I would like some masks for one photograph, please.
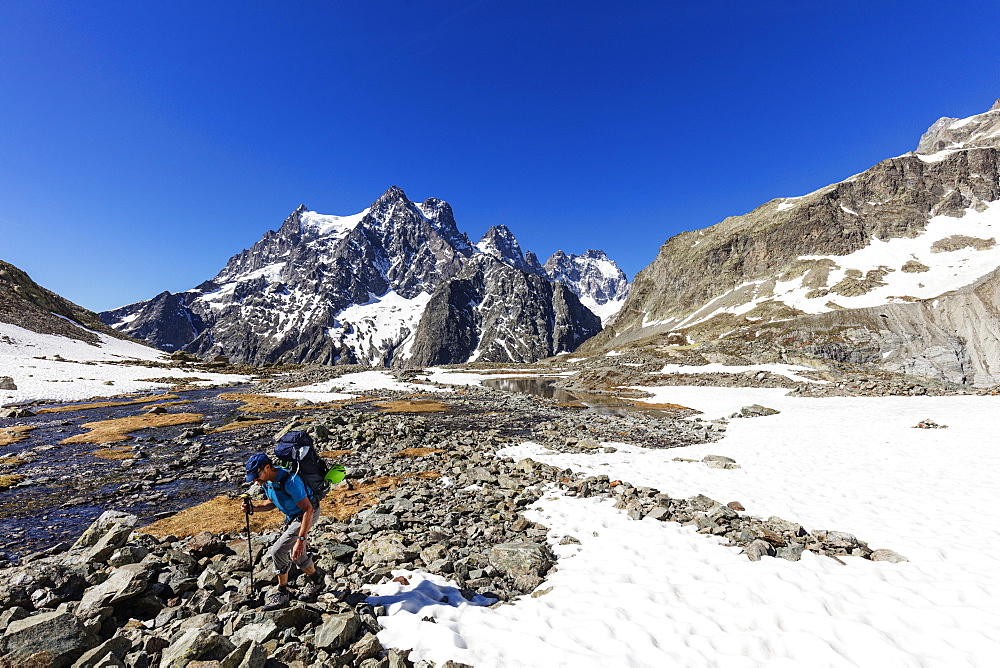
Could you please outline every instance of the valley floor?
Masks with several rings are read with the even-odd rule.
[[[657,387],[647,402],[679,404],[702,411],[701,419],[723,418],[752,403],[781,411],[775,415],[731,419],[720,441],[666,449],[609,441],[587,452],[556,450],[530,440],[500,451],[498,457],[524,458],[656,489],[677,498],[703,494],[724,504],[738,500],[748,515],[781,517],[812,530],[826,529],[850,532],[873,547],[890,549],[909,559],[896,564],[845,556],[840,560],[806,551],[799,562],[766,557],[755,563],[717,537],[696,533],[696,527],[647,519],[634,521],[605,497],[578,498],[553,486],[524,516],[546,526],[559,566],[532,595],[491,607],[441,604],[439,592],[450,584],[440,575],[406,570],[409,585],[392,582],[369,586],[370,603],[386,607],[379,638],[385,647],[412,649],[409,660],[458,661],[477,666],[853,666],[993,666],[1000,649],[1000,529],[992,511],[999,489],[1000,452],[995,445],[1000,396],[878,397],[787,397],[785,388]],[[126,366],[103,367],[106,357],[86,366],[33,358],[33,350],[5,351],[0,375],[15,376],[19,389],[2,400],[68,399],[67,389],[76,387],[87,396]],[[307,396],[320,401],[324,393],[357,394],[383,387],[426,392],[434,386],[406,384],[385,371],[349,375],[309,389]],[[484,376],[432,370],[432,381],[475,385]],[[700,461],[708,454],[734,458],[739,469],[710,468]],[[913,428],[927,419],[947,428]],[[63,359],[87,357],[67,350]]]

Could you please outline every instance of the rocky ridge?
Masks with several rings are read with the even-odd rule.
[[[693,344],[725,338],[752,342],[761,336],[792,353],[856,362],[982,386],[1000,383],[997,311],[1000,300],[993,271],[1000,263],[1000,258],[979,274],[967,272],[965,287],[955,282],[945,265],[987,264],[996,248],[993,203],[1000,201],[1000,104],[970,119],[940,119],[922,138],[917,151],[888,159],[853,177],[801,197],[775,199],[742,216],[732,217],[704,230],[681,233],[665,242],[653,263],[637,275],[629,297],[615,321],[583,348],[589,352],[618,348],[656,337],[663,343]],[[898,242],[899,256],[874,262],[857,253],[877,242]],[[934,238],[924,237],[933,222]]]
[[[0,322],[10,323],[37,333],[52,334],[83,341],[96,345],[99,341],[98,332],[122,339],[131,340],[131,338],[104,324],[98,315],[67,300],[35,283],[26,273],[13,265],[0,260]]]

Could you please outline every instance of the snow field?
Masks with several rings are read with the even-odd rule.
[[[873,547],[893,549],[911,560],[897,564],[844,557],[845,564],[807,552],[799,563],[770,558],[754,563],[719,539],[670,522],[631,521],[608,500],[571,498],[553,489],[525,515],[550,528],[550,541],[560,557],[558,568],[539,589],[550,592],[492,608],[428,604],[408,610],[389,608],[380,637],[386,645],[414,649],[411,659],[454,660],[485,666],[990,666],[1000,649],[1000,526],[989,518],[1000,488],[995,481],[1000,455],[992,441],[1000,397],[796,398],[779,389],[690,387],[660,387],[649,401],[679,403],[706,411],[704,418],[722,417],[754,402],[783,411],[775,416],[731,420],[725,439],[715,443],[657,451],[615,442],[616,453],[560,454],[530,442],[501,451],[500,456],[532,459],[586,473],[653,487],[678,498],[702,493],[724,503],[739,499],[749,514],[801,522],[808,530],[828,529],[853,533]],[[709,469],[701,463],[675,462],[674,457],[700,460],[706,453],[732,456],[743,468],[732,470]],[[949,428],[934,430],[912,428],[927,417]],[[581,545],[557,545],[565,534],[577,537]],[[429,615],[441,623],[418,622]]]
[[[0,376],[12,377],[18,390],[0,390],[0,404],[18,403],[36,400],[71,401],[154,390],[170,389],[171,385],[140,380],[151,377],[196,377],[205,381],[192,383],[208,385],[250,381],[250,376],[189,371],[180,369],[119,365],[113,362],[139,360],[162,361],[164,352],[149,347],[100,334],[100,346],[56,335],[41,334],[7,323],[0,323]],[[60,355],[62,360],[37,358],[51,358]],[[110,380],[114,385],[105,385]]]

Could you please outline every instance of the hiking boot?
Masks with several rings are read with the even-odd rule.
[[[325,589],[320,584],[310,581],[298,589],[298,594],[297,599],[303,602],[312,603],[316,602],[318,595]]]
[[[289,597],[286,591],[282,588],[276,588],[266,595],[262,610],[267,611],[280,609],[286,607],[289,603]]]

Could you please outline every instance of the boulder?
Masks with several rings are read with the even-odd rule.
[[[15,383],[13,378],[8,376],[0,376],[0,390],[8,390],[13,391],[18,389]]]
[[[103,513],[80,537],[63,557],[63,563],[69,565],[105,562],[115,550],[123,546],[130,536],[138,518],[134,515],[112,510],[108,510]]]
[[[779,413],[780,411],[757,404],[753,404],[741,408],[737,413],[733,413],[731,417],[738,418],[747,418],[773,415]]]
[[[490,551],[489,560],[494,567],[511,577],[517,582],[524,585],[533,583],[535,579],[545,574],[552,565],[552,560],[544,546],[533,542],[525,541],[517,541],[495,545]]]
[[[86,652],[73,664],[71,668],[104,668],[108,666],[116,665],[113,661],[118,661],[118,665],[124,665],[120,662],[131,649],[132,645],[131,641],[125,636],[115,636]]]
[[[884,561],[892,563],[897,563],[909,561],[905,556],[891,550],[883,548],[873,551],[870,557],[872,561]]]
[[[5,633],[0,639],[0,666],[51,666],[57,668],[70,665],[87,650],[97,644],[97,638],[87,631],[78,618],[70,613],[56,611],[36,614],[10,623]]]
[[[279,628],[272,619],[268,619],[261,623],[252,623],[241,627],[231,635],[231,639],[236,645],[241,646],[248,641],[252,641],[258,644],[263,644],[278,634]]]
[[[775,556],[775,548],[769,543],[763,540],[758,539],[753,541],[745,547],[744,551],[745,553],[751,561],[759,561],[762,556]]]
[[[334,615],[325,615],[322,624],[316,629],[313,642],[316,647],[326,649],[338,649],[344,647],[355,635],[361,629],[361,620],[357,613],[353,612]]]
[[[160,668],[183,668],[193,661],[198,660],[216,660],[221,661],[235,649],[229,639],[217,633],[205,629],[195,628],[185,632],[178,637],[163,651],[160,663]]]
[[[101,584],[88,588],[82,597],[79,609],[79,614],[84,617],[88,617],[101,608],[137,596],[145,591],[149,584],[152,574],[147,564],[138,563],[127,565],[114,569],[110,577]]]
[[[358,547],[358,551],[363,555],[363,566],[368,567],[382,565],[391,565],[411,561],[419,555],[417,551],[405,545],[402,535],[398,534],[390,534],[363,541]]]

